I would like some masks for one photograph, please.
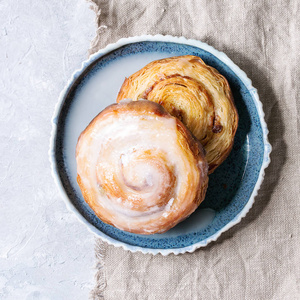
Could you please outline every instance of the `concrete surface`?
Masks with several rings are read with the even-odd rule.
[[[0,2],[0,158],[0,299],[87,299],[94,284],[94,238],[72,213],[68,212],[51,177],[48,153],[52,114],[59,94],[74,70],[86,59],[89,44],[95,33],[94,14],[84,0],[25,1],[5,0]]]

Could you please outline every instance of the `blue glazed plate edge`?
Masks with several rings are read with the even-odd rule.
[[[268,130],[267,125],[264,119],[264,113],[262,104],[260,100],[256,89],[252,86],[252,82],[242,70],[230,60],[226,54],[217,50],[205,43],[197,40],[189,39],[167,35],[146,35],[124,38],[120,39],[115,43],[108,45],[94,54],[87,60],[83,62],[81,68],[74,72],[65,87],[60,94],[58,101],[56,105],[52,119],[52,127],[50,140],[49,157],[51,168],[51,173],[62,197],[64,200],[68,209],[76,215],[80,222],[86,225],[89,230],[104,241],[116,247],[121,247],[125,250],[133,252],[141,252],[145,254],[151,254],[155,255],[159,253],[165,256],[172,253],[176,255],[188,252],[192,253],[197,249],[205,246],[211,242],[217,240],[221,234],[240,222],[246,215],[252,206],[259,189],[263,181],[266,169],[270,163],[270,155],[272,148],[268,140]],[[245,85],[250,93],[254,101],[259,117],[263,133],[264,153],[263,161],[255,187],[247,203],[240,213],[236,217],[220,230],[208,238],[187,247],[168,249],[161,249],[145,248],[127,244],[114,239],[108,236],[93,226],[79,213],[70,200],[61,182],[55,158],[55,142],[57,134],[57,120],[66,95],[74,82],[83,71],[92,63],[104,55],[118,48],[128,44],[146,41],[169,42],[194,46],[207,51],[214,55],[228,66]]]

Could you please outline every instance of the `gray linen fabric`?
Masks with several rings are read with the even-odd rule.
[[[140,253],[134,254],[111,246],[96,240],[96,253],[98,261],[97,284],[91,295],[95,299],[154,299],[290,299],[300,299],[300,246],[299,221],[300,217],[299,156],[300,113],[299,86],[300,70],[299,66],[300,40],[300,1],[214,1],[120,0],[116,1],[100,0],[92,0],[92,8],[96,11],[97,35],[91,46],[90,54],[123,37],[147,34],[168,34],[201,40],[226,53],[238,66],[245,71],[257,89],[264,108],[266,121],[270,130],[269,139],[273,147],[271,162],[253,208],[240,223],[225,233],[215,242],[191,254],[163,256],[144,255]]]

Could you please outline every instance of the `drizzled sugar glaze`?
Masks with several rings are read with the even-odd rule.
[[[110,106],[98,115],[81,135],[78,141],[76,158],[77,162],[78,182],[86,201],[103,221],[123,230],[138,233],[149,234],[168,230],[193,212],[204,198],[208,180],[207,173],[208,168],[201,145],[195,140],[181,122],[171,116],[158,104],[148,101],[131,102],[127,100],[117,105]]]

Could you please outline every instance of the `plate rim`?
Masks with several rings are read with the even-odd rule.
[[[107,243],[116,247],[120,247],[133,253],[138,251],[144,254],[151,254],[155,255],[159,253],[164,256],[168,255],[172,253],[176,255],[188,252],[191,253],[200,247],[204,247],[213,241],[217,240],[221,234],[240,222],[243,217],[245,217],[253,205],[256,196],[265,176],[265,170],[270,163],[270,155],[272,147],[268,140],[268,129],[264,117],[265,116],[262,103],[259,99],[257,89],[252,86],[252,81],[247,77],[246,73],[242,70],[224,53],[203,42],[193,39],[187,39],[184,37],[156,34],[158,35],[143,35],[124,38],[119,39],[117,42],[109,44],[92,55],[86,60],[82,62],[81,68],[74,71],[67,83],[61,92],[57,101],[51,121],[52,125],[50,140],[50,146],[48,154],[51,167],[51,174],[66,205],[67,209],[75,214],[80,222],[87,226],[88,230]],[[263,134],[264,152],[263,161],[260,169],[258,178],[251,195],[246,205],[235,218],[210,237],[189,246],[179,248],[163,249],[146,248],[132,245],[119,241],[105,234],[87,221],[80,213],[72,203],[68,196],[60,179],[57,163],[55,157],[55,142],[57,135],[57,121],[66,96],[77,78],[82,74],[88,66],[101,57],[116,49],[128,44],[140,42],[146,42],[144,41],[169,42],[193,46],[207,51],[215,56],[229,67],[235,74],[245,85],[252,97],[256,107],[258,114]]]

